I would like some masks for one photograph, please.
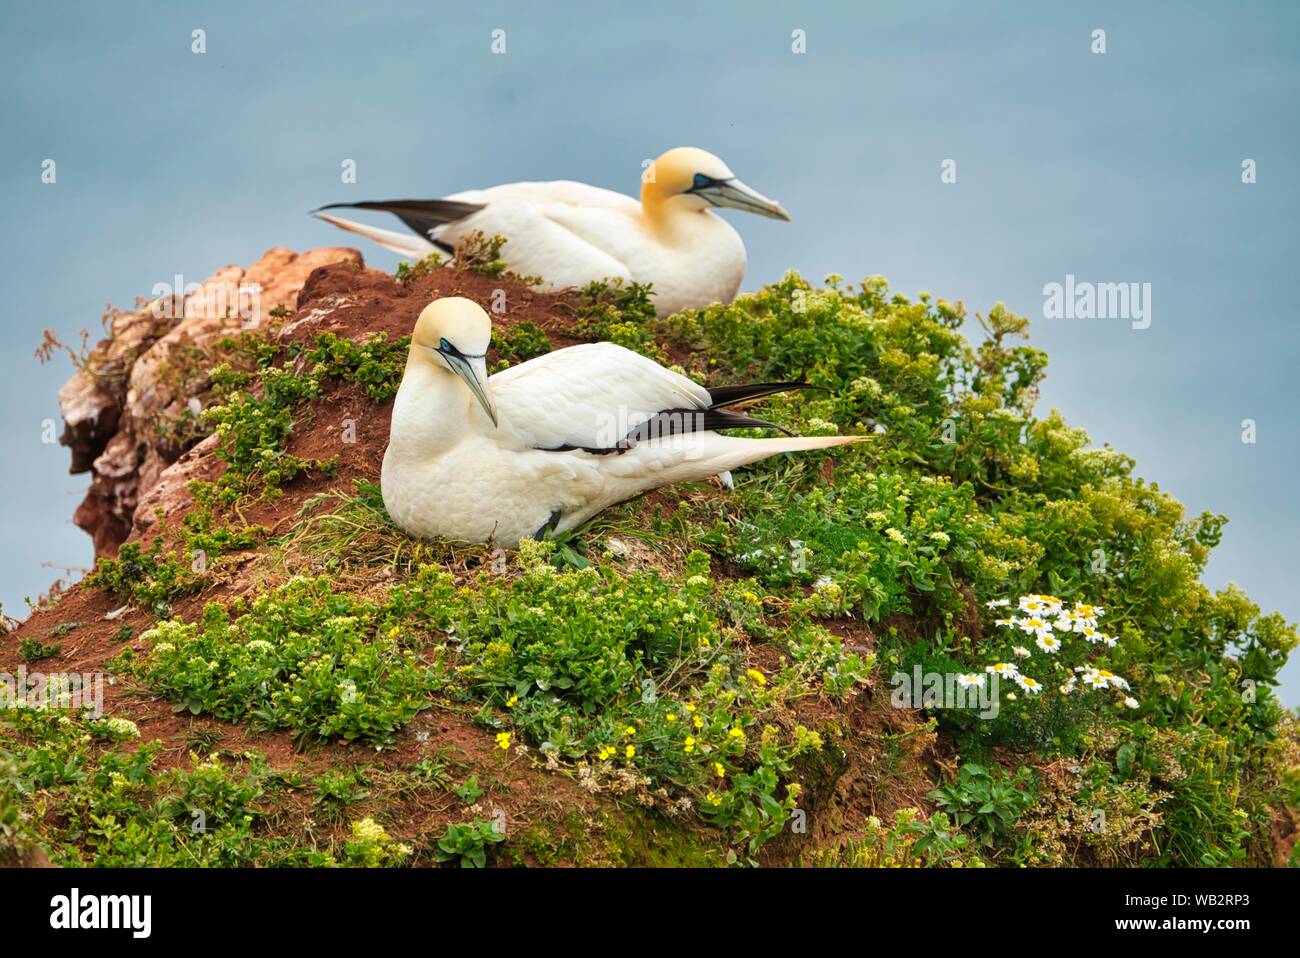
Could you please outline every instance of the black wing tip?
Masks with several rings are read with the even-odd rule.
[[[799,390],[812,390],[829,391],[826,387],[816,386],[803,381],[741,384],[708,388],[712,408],[717,408],[785,392]]]
[[[367,209],[381,211],[387,211],[389,207],[401,204],[408,201],[385,200],[387,201],[363,201],[334,203],[321,206],[310,212],[314,213],[334,209]]]
[[[414,233],[429,240],[433,231],[444,224],[458,220],[482,210],[486,204],[475,204],[454,200],[439,199],[427,200],[395,199],[376,201],[363,201],[329,204],[312,211],[313,215],[326,210],[343,208],[383,212],[393,214]]]
[[[737,414],[727,414],[737,416],[736,420],[714,427],[718,429],[743,428],[758,428],[776,430],[791,438],[795,435],[791,430],[771,422]]]

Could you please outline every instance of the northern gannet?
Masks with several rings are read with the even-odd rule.
[[[612,343],[585,344],[553,351],[488,377],[485,358],[492,332],[489,315],[472,300],[453,297],[436,300],[422,311],[413,332],[406,366],[393,408],[389,441],[381,467],[382,498],[393,521],[409,535],[516,546],[524,538],[574,529],[605,508],[662,485],[703,479],[783,452],[819,449],[859,441],[859,436],[748,438],[722,436],[715,429],[770,425],[719,407],[801,386],[793,382],[707,389],[643,356]]]
[[[507,238],[501,256],[515,274],[542,277],[541,289],[575,288],[607,277],[652,284],[656,313],[663,315],[716,302],[729,303],[738,291],[746,266],[746,250],[737,232],[711,208],[730,207],[789,222],[790,216],[780,205],[742,183],[720,158],[698,148],[678,147],[652,161],[642,178],[640,203],[626,195],[572,181],[514,183],[458,193],[436,200],[398,200],[332,204],[314,212],[317,216],[345,230],[358,233],[399,254],[420,258],[437,250],[449,252],[473,233]],[[381,210],[395,214],[415,235],[367,226],[322,212],[338,208]]]

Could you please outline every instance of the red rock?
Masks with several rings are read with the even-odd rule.
[[[209,370],[185,365],[194,348],[202,348],[241,329],[258,328],[277,305],[296,312],[299,294],[310,275],[320,267],[343,263],[362,268],[362,254],[347,247],[328,247],[301,253],[275,247],[246,269],[232,265],[221,268],[187,296],[156,299],[135,310],[114,315],[109,338],[100,342],[85,365],[59,390],[60,408],[66,425],[60,441],[72,450],[71,473],[92,472],[91,486],[73,521],[92,536],[97,556],[114,554],[131,530],[138,511],[144,528],[152,524],[154,507],[167,507],[171,497],[187,494],[173,467],[191,441],[174,439],[166,429],[211,386]]]

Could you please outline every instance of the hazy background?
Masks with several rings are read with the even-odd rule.
[[[67,474],[68,450],[40,443],[42,420],[59,418],[55,392],[71,371],[63,360],[42,369],[31,356],[45,326],[68,338],[97,323],[105,302],[124,306],[177,273],[198,282],[225,263],[249,264],[274,244],[300,249],[350,241],[304,213],[326,201],[444,193],[522,179],[572,178],[633,193],[643,161],[676,144],[714,150],[750,185],[782,201],[796,219],[791,225],[728,213],[750,249],[749,289],[795,267],[811,278],[883,274],[908,295],[924,289],[983,311],[999,300],[1033,320],[1033,340],[1053,358],[1041,403],[1137,459],[1140,472],[1187,504],[1232,518],[1205,578],[1214,589],[1236,580],[1264,607],[1300,619],[1295,577],[1298,353],[1295,307],[1300,12],[1294,3],[1091,4],[1088,12],[1024,3],[625,4],[230,3],[171,5],[50,2],[7,8],[0,49],[7,75],[0,91],[0,186],[3,190],[0,447],[5,451],[0,501],[0,602],[18,617],[56,573],[40,564],[89,565],[90,541],[69,521],[87,483]],[[1137,332],[1121,321],[1042,319],[1042,286],[1071,274],[1091,282],[1151,282],[1152,327]],[[1300,705],[1300,663],[1291,663],[1282,698]],[[368,262],[391,269],[396,257],[362,244]],[[1258,162],[1258,184],[1241,184],[1242,159]],[[43,159],[57,160],[58,184],[40,183]],[[957,184],[940,184],[940,163],[957,160]],[[358,183],[340,183],[342,160],[357,161]],[[1106,30],[1107,53],[1090,53],[1092,29]],[[490,53],[492,30],[506,30],[507,54]],[[1241,443],[1241,421],[1257,421],[1258,443]],[[191,53],[192,30],[206,30],[207,53]],[[791,53],[792,30],[806,31],[807,54]]]

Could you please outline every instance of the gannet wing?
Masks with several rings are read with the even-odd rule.
[[[559,205],[582,208],[621,210],[627,212],[640,213],[640,202],[621,193],[570,180],[555,181],[510,183],[479,190],[464,191],[446,196],[447,201],[479,205],[500,204],[526,204],[542,206]]]
[[[500,256],[516,274],[543,277],[543,288],[556,289],[584,285],[599,277],[633,279],[626,251],[637,246],[629,241],[638,234],[639,202],[621,194],[568,180],[546,183],[516,183],[452,195],[451,201],[482,206],[481,210],[434,229],[430,234],[433,241],[453,248],[474,232],[507,237]]]
[[[528,204],[491,204],[482,211],[435,232],[433,241],[455,247],[470,234],[479,232],[488,237],[499,235],[508,238],[499,255],[517,275],[542,277],[540,288],[553,290],[585,285],[595,279],[609,277],[631,281],[632,275],[628,266],[616,256],[575,233],[549,216],[547,208]]]
[[[616,450],[620,441],[657,414],[675,410],[692,411],[713,419],[735,415],[713,411],[709,390],[637,353],[608,342],[570,347],[546,354],[492,376],[489,382],[503,425],[515,431],[518,440],[524,447],[546,449]]]

